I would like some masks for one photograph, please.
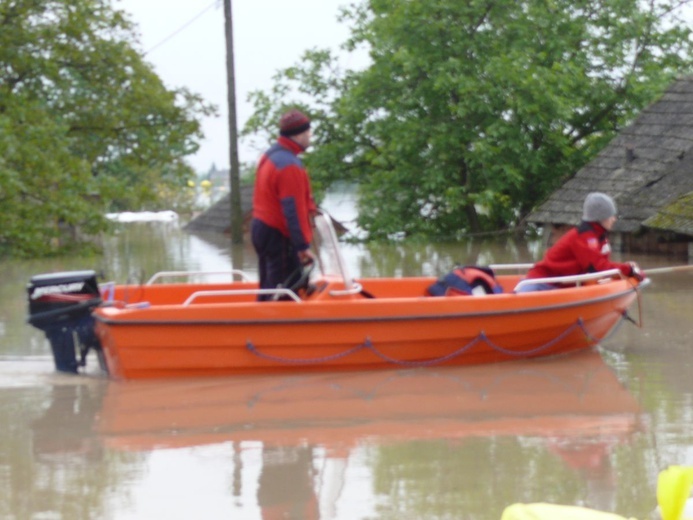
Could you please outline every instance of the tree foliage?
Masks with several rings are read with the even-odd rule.
[[[0,206],[0,253],[20,255],[46,254],[60,238],[64,244],[65,228],[91,234],[106,229],[105,212],[155,206],[159,189],[174,184],[182,185],[193,174],[183,158],[196,150],[201,137],[199,117],[214,111],[197,96],[184,89],[168,90],[135,48],[136,36],[131,24],[122,12],[112,9],[109,0],[0,0]]]
[[[452,237],[464,233],[503,229],[514,225],[561,183],[570,177],[662,92],[676,76],[691,70],[691,31],[681,18],[685,0],[523,0],[511,3],[493,0],[366,0],[343,11],[343,18],[351,23],[351,37],[344,47],[350,51],[366,47],[371,63],[361,71],[342,71],[337,57],[327,51],[309,50],[298,65],[278,73],[272,91],[253,93],[255,113],[244,129],[248,135],[272,128],[280,110],[297,103],[309,111],[317,122],[315,148],[306,160],[316,181],[353,180],[361,185],[360,224],[373,238],[395,234]]]

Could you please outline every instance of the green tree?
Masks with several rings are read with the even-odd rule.
[[[352,22],[352,36],[345,46],[348,51],[365,47],[370,54],[370,65],[361,71],[340,71],[337,57],[326,51],[310,50],[299,65],[280,72],[270,93],[256,92],[252,97],[256,110],[245,129],[246,134],[268,129],[280,110],[291,104],[302,104],[317,121],[315,149],[306,159],[312,176],[320,182],[354,180],[361,186],[360,224],[373,238],[394,234],[454,237],[460,234],[512,227],[561,183],[574,174],[680,74],[687,72],[691,65],[691,31],[681,18],[685,0],[524,0],[510,3],[493,0],[367,0],[342,12],[344,19]]]
[[[106,229],[105,211],[156,207],[158,194],[167,187],[177,185],[182,188],[193,173],[183,158],[196,150],[201,136],[199,118],[214,111],[199,97],[184,89],[168,90],[133,45],[136,39],[133,27],[123,13],[112,8],[109,0],[0,0],[0,208],[0,254],[29,255],[48,254],[56,244],[75,243],[76,235],[66,236],[65,229],[89,235]]]

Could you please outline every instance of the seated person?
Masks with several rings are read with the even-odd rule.
[[[617,219],[617,209],[614,200],[604,193],[594,192],[588,194],[584,202],[582,220],[580,224],[567,232],[550,248],[546,252],[543,259],[535,264],[527,274],[527,279],[577,275],[613,269],[618,269],[626,276],[634,276],[642,281],[643,275],[635,262],[620,263],[611,261],[610,257],[611,249],[608,239],[608,233],[612,228]],[[561,285],[542,283],[530,283],[520,287],[514,292],[528,292],[555,289]]]

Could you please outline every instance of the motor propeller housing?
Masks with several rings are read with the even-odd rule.
[[[95,272],[87,270],[34,275],[27,286],[28,306],[28,323],[44,332],[50,343],[57,370],[62,372],[77,373],[80,366],[84,366],[89,349],[94,348],[99,356],[100,365],[104,368],[101,346],[94,329],[94,319],[91,314],[94,308],[101,304],[102,300]]]

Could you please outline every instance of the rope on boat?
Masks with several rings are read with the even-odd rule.
[[[478,343],[483,342],[496,351],[506,355],[518,357],[529,357],[537,354],[552,347],[577,329],[583,332],[586,340],[595,344],[605,341],[615,333],[626,319],[633,321],[624,311],[621,318],[606,336],[600,340],[589,333],[581,317],[578,320],[555,338],[542,345],[530,350],[518,351],[505,348],[490,340],[484,331],[465,345],[450,353],[440,357],[422,361],[411,361],[395,359],[383,353],[374,346],[369,337],[364,342],[344,352],[332,355],[315,358],[289,358],[267,354],[260,351],[250,340],[246,340],[246,346],[249,351],[259,357],[271,361],[290,364],[319,364],[342,358],[364,349],[368,349],[381,359],[392,364],[408,367],[424,367],[446,362],[466,352]]]
[[[247,339],[246,346],[249,351],[261,358],[273,361],[292,364],[315,364],[335,360],[346,356],[356,352],[366,347],[366,343],[357,346],[342,353],[318,358],[287,358],[268,354],[260,352],[250,340]]]
[[[364,345],[375,354],[382,359],[390,363],[408,367],[422,367],[429,366],[447,361],[456,357],[462,354],[473,347],[477,343],[485,339],[482,333],[467,344],[453,352],[444,356],[424,361],[412,361],[398,360],[387,355],[381,352],[371,343],[370,338],[367,338]]]
[[[577,328],[581,328],[586,332],[581,318],[579,318],[577,322],[569,327],[562,333],[552,340],[551,340],[543,345],[527,351],[516,351],[507,349],[500,346],[491,341],[485,334],[483,330],[480,334],[486,343],[492,348],[497,351],[507,355],[519,357],[530,356],[538,353],[544,350],[547,350],[566,337]],[[587,334],[588,338],[589,340],[589,335]]]

